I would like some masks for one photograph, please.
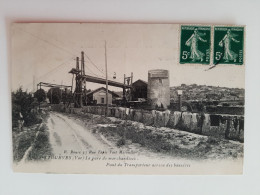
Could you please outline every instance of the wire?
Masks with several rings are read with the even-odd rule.
[[[66,49],[51,42],[38,36],[23,29],[19,27],[18,26],[18,30],[19,30],[30,35],[35,38],[40,40],[67,53],[76,57],[78,56],[74,53]],[[102,77],[105,78],[104,76],[105,74],[103,70],[94,63],[88,55],[84,52],[84,54],[87,58],[91,65],[93,65],[102,75],[103,76],[95,74],[87,65],[86,67],[92,75],[94,75],[98,77]],[[69,59],[57,66],[43,75],[37,78],[37,80],[44,78],[47,75],[56,70],[67,63],[69,61],[75,58],[69,58]],[[31,82],[26,85],[27,87],[33,83]],[[112,75],[107,77],[113,79]],[[116,76],[119,78],[123,78],[124,77],[120,77]],[[113,74],[112,72],[111,74]],[[118,80],[117,78],[116,80]]]
[[[18,27],[18,31],[19,30],[28,34],[34,37],[35,38],[40,40],[55,47],[60,49],[74,56],[78,56],[76,55],[70,51],[64,48],[50,42],[44,39],[29,32],[22,29],[23,28]]]
[[[74,58],[72,58],[70,57],[68,60],[64,61],[60,64],[46,73],[38,77],[38,80],[44,77],[54,71],[61,67],[61,66],[66,65],[67,65],[67,61],[68,62]]]
[[[104,73],[104,71],[100,70],[98,66],[88,57],[89,56],[85,54],[85,51],[84,54],[92,65],[94,65],[103,75]]]
[[[42,38],[23,29],[19,27],[18,26],[18,30],[19,30],[28,34],[34,37],[35,38],[40,40],[55,47],[64,51],[74,56],[78,56],[76,54],[64,48]],[[101,73],[104,75],[105,75],[104,71],[97,66],[85,52],[84,53],[84,54],[87,58],[90,63]],[[99,75],[94,74],[91,70],[92,74],[93,74],[97,76]]]

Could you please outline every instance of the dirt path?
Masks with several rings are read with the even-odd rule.
[[[78,124],[75,119],[72,119],[67,116],[57,113],[50,112],[50,116],[47,122],[47,125],[50,132],[50,140],[54,155],[64,154],[64,150],[71,151],[83,151],[88,149],[99,150],[105,149],[112,146],[106,143],[99,140],[91,133],[91,131],[82,125]]]
[[[89,124],[89,125],[82,120],[73,116],[64,115],[61,113],[54,112],[50,112],[50,116],[47,122],[47,126],[50,132],[50,142],[53,150],[52,152],[54,156],[61,155],[65,155],[64,151],[71,154],[71,151],[74,151],[76,156],[78,151],[79,152],[88,150],[99,151],[119,150],[124,151],[131,151],[136,155],[137,154],[142,156],[146,158],[167,159],[171,159],[175,156],[169,156],[161,153],[157,153],[147,148],[142,147],[138,144],[133,143],[129,145],[123,146],[119,148],[113,140],[108,139],[99,133],[92,133],[93,129],[97,129],[99,125],[97,124]],[[128,156],[132,156],[130,153]]]

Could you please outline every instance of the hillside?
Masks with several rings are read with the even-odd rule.
[[[171,100],[175,102],[178,98],[177,94],[177,90],[182,90],[183,92],[182,99],[185,100],[206,101],[244,101],[244,93],[245,93],[244,89],[236,88],[218,87],[214,86],[198,85],[194,84],[190,85],[182,84],[181,86],[171,87],[170,86]]]

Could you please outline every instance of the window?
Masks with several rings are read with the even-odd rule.
[[[105,103],[104,98],[101,98],[101,103],[104,104]]]

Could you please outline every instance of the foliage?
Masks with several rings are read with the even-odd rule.
[[[125,145],[126,141],[125,138],[122,138],[117,141],[117,146],[120,147],[124,145]]]
[[[20,87],[17,91],[13,92],[12,93],[12,123],[15,128],[17,125],[17,121],[21,119],[20,112],[22,115],[22,120],[24,120],[26,126],[33,124],[37,121],[37,118],[35,114],[31,113],[31,111],[34,106],[33,102],[35,102],[34,97],[33,99],[32,94],[25,91]]]
[[[48,91],[47,96],[51,104],[59,104],[61,102],[62,98],[62,90],[60,88],[56,87],[52,88],[51,87]]]
[[[73,99],[72,92],[70,90],[66,89],[64,90],[66,91],[62,90],[62,100],[61,101],[65,104],[69,102],[72,102],[72,97]]]
[[[49,136],[49,131],[48,133],[45,129],[42,131],[40,131],[34,142],[34,144],[31,152],[28,158],[31,160],[44,160],[46,156],[48,156],[52,154],[52,150],[50,145]]]
[[[46,92],[42,89],[38,89],[34,94],[38,101],[39,102],[43,102],[46,98]]]
[[[23,157],[25,153],[26,150],[30,147],[33,142],[35,138],[35,131],[31,130],[33,131],[27,131],[26,133],[24,132],[15,136],[13,135],[13,160],[16,161],[20,161]]]

